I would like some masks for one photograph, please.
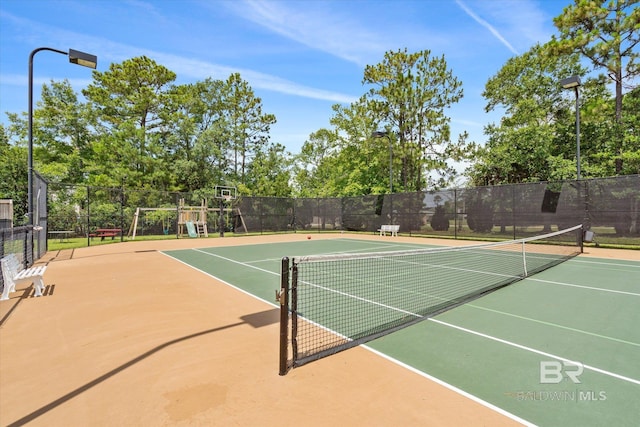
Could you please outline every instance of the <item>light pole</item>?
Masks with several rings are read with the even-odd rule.
[[[393,192],[393,170],[392,165],[393,157],[392,142],[388,131],[376,131],[372,133],[373,137],[377,138],[386,137],[389,143],[389,176],[390,180],[389,185],[389,191],[391,195]]]
[[[91,68],[95,69],[97,66],[97,57],[93,55],[71,49],[67,52],[47,47],[41,47],[32,51],[29,56],[28,81],[29,90],[28,95],[28,219],[29,225],[34,225],[35,222],[33,217],[34,213],[33,188],[33,59],[36,53],[46,50],[69,56],[69,62]]]
[[[574,89],[576,97],[576,152],[577,190],[578,204],[584,196],[584,206],[582,223],[586,230],[590,229],[590,224],[588,210],[588,191],[582,192],[581,187],[581,170],[580,147],[580,119],[579,96],[579,87],[581,86],[581,82],[579,76],[572,76],[559,81],[563,89]]]
[[[581,180],[581,172],[580,149],[580,120],[579,97],[579,87],[581,86],[581,82],[579,76],[571,76],[560,81],[560,85],[561,85],[563,89],[574,89],[576,97],[576,142],[577,140],[576,149],[576,160],[577,180]]]
[[[377,138],[386,137],[389,143],[389,187],[390,209],[390,221],[392,225],[393,223],[393,165],[392,167],[393,162],[393,158],[392,141],[388,131],[376,131],[372,133],[373,137]]]

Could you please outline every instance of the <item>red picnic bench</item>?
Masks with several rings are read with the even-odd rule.
[[[103,240],[107,237],[111,237],[113,239],[112,240],[117,236],[121,234],[122,230],[120,229],[99,228],[95,230],[95,233],[91,233],[90,232],[89,237],[100,237],[102,241]]]

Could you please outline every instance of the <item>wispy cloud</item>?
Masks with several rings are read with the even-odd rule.
[[[468,15],[479,24],[486,28],[503,44],[513,53],[517,55],[518,51],[500,34],[500,32],[489,23],[481,18],[477,15],[468,7],[460,0],[456,0],[456,4]]]
[[[361,66],[367,65],[367,59],[374,55],[378,55],[387,49],[389,42],[375,32],[370,31],[357,19],[343,13],[335,8],[328,7],[326,2],[309,2],[299,3],[277,2],[258,0],[247,0],[227,3],[225,4],[239,16],[282,36],[315,50],[321,51]],[[295,5],[304,5],[294,9]]]
[[[38,77],[34,76],[33,82],[35,87],[41,86],[44,84],[50,85],[51,81],[60,81],[67,80],[71,86],[80,88],[88,86],[93,81],[87,77],[86,79],[80,78],[70,78],[62,77],[58,78],[54,77]],[[28,87],[28,76],[25,74],[0,74],[0,84],[10,86]]]
[[[145,51],[145,54],[175,72],[184,79],[185,76],[202,80],[208,77],[225,80],[231,73],[239,73],[243,79],[249,82],[252,87],[296,96],[341,103],[353,103],[357,98],[352,96],[301,85],[279,77],[251,70],[211,63],[158,52]]]
[[[115,42],[102,38],[89,36],[64,29],[44,25],[22,18],[12,17],[15,23],[29,27],[29,31],[36,40],[33,45],[41,44],[47,42],[62,46],[73,45],[84,51],[93,52],[101,52],[98,58],[99,70],[107,68],[103,64],[113,62],[120,62],[133,57],[145,55],[176,73],[179,80],[205,79],[209,77],[216,79],[226,79],[231,73],[240,73],[242,78],[247,81],[255,89],[261,89],[301,97],[340,103],[349,103],[355,101],[356,97],[336,92],[332,92],[303,85],[275,76],[248,69],[214,63],[173,54],[151,50]],[[2,83],[12,85],[26,83],[26,76],[8,75],[2,77]],[[7,18],[6,13],[2,18]]]

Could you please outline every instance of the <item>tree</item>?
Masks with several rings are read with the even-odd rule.
[[[251,195],[258,196],[287,197],[291,197],[292,191],[289,183],[290,179],[289,166],[290,162],[284,146],[279,144],[269,146],[266,150],[256,152],[248,170],[246,184]]]
[[[335,143],[334,158],[326,163],[326,170],[329,174],[329,182],[333,184],[334,194],[328,195],[351,196],[367,194],[382,194],[388,192],[390,175],[389,170],[390,165],[389,150],[393,139],[393,135],[383,138],[377,138],[372,135],[377,126],[366,99],[363,97],[347,107],[339,105],[333,105],[334,115],[329,122],[335,126]],[[399,171],[400,167],[394,167],[394,171]],[[396,157],[394,164],[399,164]]]
[[[567,6],[561,15],[553,19],[560,33],[558,37],[553,37],[548,49],[555,55],[578,52],[588,58],[596,69],[604,69],[607,75],[615,84],[615,116],[616,130],[615,134],[616,152],[616,174],[622,173],[623,133],[622,125],[623,97],[623,89],[626,81],[631,81],[640,74],[640,53],[635,47],[640,41],[640,8],[636,6],[640,0],[575,0],[574,5]]]
[[[41,98],[34,113],[34,157],[37,161],[37,168],[42,175],[53,182],[77,183],[82,181],[85,170],[86,161],[91,158],[92,142],[94,138],[92,113],[87,105],[79,102],[78,97],[67,80],[60,82],[51,81],[50,85],[42,85]]]
[[[364,97],[368,108],[374,119],[389,131],[397,135],[393,151],[401,160],[400,183],[404,190],[421,191],[426,185],[426,176],[429,171],[437,171],[446,176],[454,171],[447,164],[447,160],[461,160],[464,155],[466,135],[459,138],[457,144],[450,141],[450,118],[445,115],[444,110],[463,97],[462,84],[448,68],[444,55],[440,57],[432,57],[429,50],[409,54],[405,49],[394,52],[386,52],[382,62],[365,68],[363,83],[373,86]]]
[[[574,121],[570,119],[574,108],[559,86],[558,81],[566,75],[584,75],[587,71],[579,65],[578,55],[560,56],[547,55],[544,46],[536,45],[524,54],[512,58],[486,83],[483,95],[487,100],[486,112],[499,108],[504,109],[504,115],[499,124],[490,124],[484,129],[489,138],[487,144],[476,151],[476,162],[468,171],[475,185],[488,185],[567,178],[575,174],[575,134]]]
[[[183,191],[193,191],[197,189],[213,189],[213,187],[226,181],[226,177],[232,175],[231,158],[229,154],[232,150],[231,138],[226,111],[227,86],[224,81],[209,79],[188,85],[183,85],[172,88],[170,102],[163,114],[164,124],[166,128],[162,142],[165,155],[165,161],[172,173],[176,188]]]
[[[334,132],[327,129],[320,129],[310,135],[308,140],[304,143],[299,154],[294,159],[293,173],[295,178],[294,191],[296,197],[325,197],[338,195],[338,191],[334,184],[334,165],[336,162],[336,154],[338,135]]]
[[[7,127],[0,123],[0,160],[0,199],[12,199],[14,210],[14,225],[21,225],[26,216],[28,210],[27,205],[27,152],[25,148],[16,145],[11,142],[14,137],[12,126]],[[14,119],[17,117],[13,115]]]
[[[126,60],[120,64],[111,64],[108,71],[104,72],[93,71],[93,82],[82,92],[97,112],[103,136],[98,141],[95,153],[97,157],[93,167],[103,185],[118,185],[121,177],[126,176],[138,186],[151,185],[158,188],[166,187],[168,183],[166,171],[158,160],[161,155],[160,143],[161,115],[164,107],[169,103],[168,92],[170,85],[176,78],[176,74],[147,57],[143,56]],[[115,167],[119,172],[115,174],[107,168]]]
[[[246,183],[247,164],[253,154],[260,153],[262,148],[266,145],[269,139],[269,130],[271,125],[277,122],[274,114],[262,114],[261,99],[255,95],[248,83],[242,79],[239,73],[234,73],[225,81],[225,104],[225,113],[233,147],[234,180],[239,182]]]
[[[623,108],[625,114],[623,115],[622,126],[624,135],[623,144],[623,174],[640,174],[640,87],[637,87],[625,95]]]

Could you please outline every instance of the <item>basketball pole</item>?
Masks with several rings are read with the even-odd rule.
[[[224,237],[224,199],[222,196],[220,199],[220,218],[219,222],[220,230],[220,237]]]

